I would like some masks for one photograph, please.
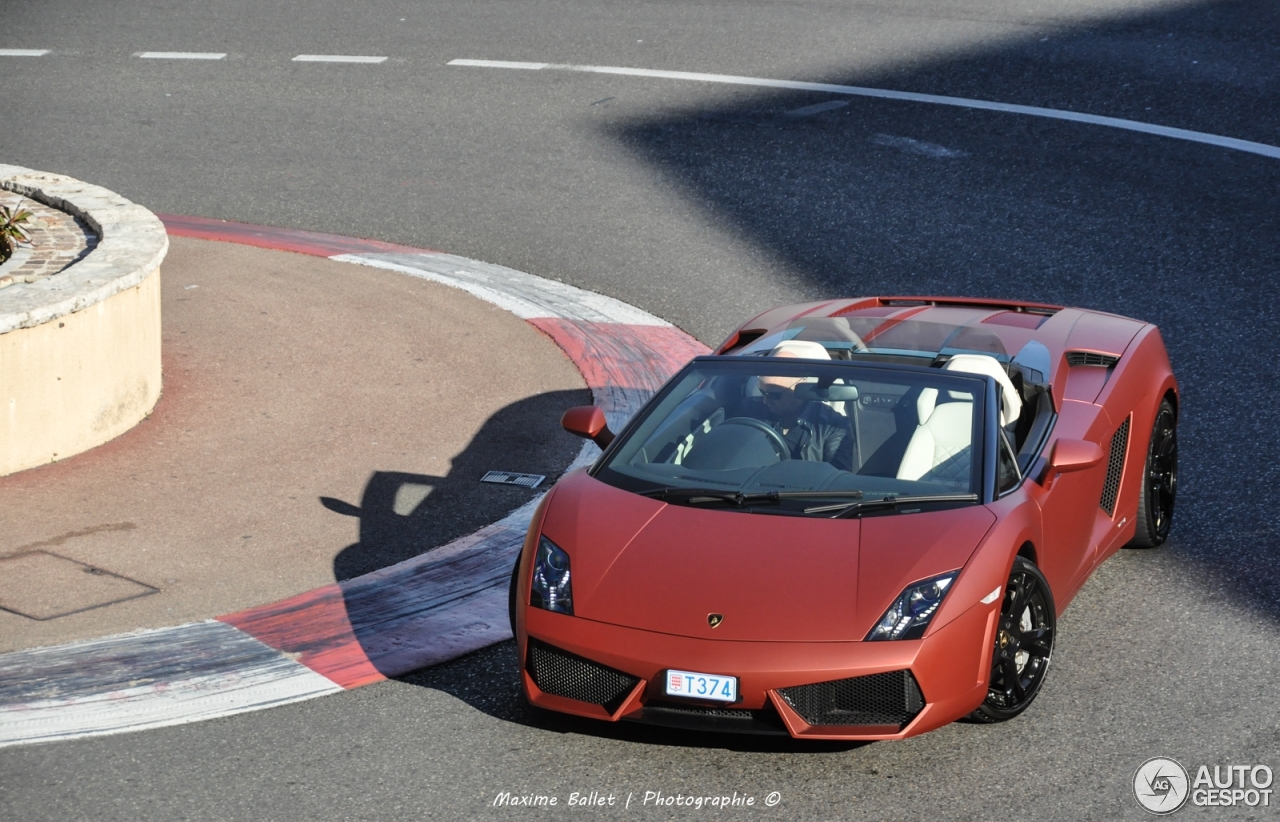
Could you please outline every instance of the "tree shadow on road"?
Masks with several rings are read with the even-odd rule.
[[[1188,577],[1276,620],[1280,618],[1280,567],[1269,556],[1275,536],[1273,490],[1280,481],[1280,462],[1256,457],[1256,445],[1280,438],[1267,387],[1280,384],[1280,359],[1269,354],[1280,335],[1280,280],[1273,275],[1280,252],[1280,162],[1272,157],[1100,126],[965,108],[805,91],[706,85],[701,108],[634,115],[600,126],[603,138],[625,147],[722,229],[772,260],[772,283],[745,287],[723,299],[742,301],[772,286],[800,301],[883,294],[928,294],[1019,299],[1085,307],[1140,318],[1160,325],[1182,388],[1180,501],[1162,567],[1177,563]],[[882,69],[830,73],[808,79],[1103,114],[1273,143],[1280,121],[1275,89],[1260,82],[1280,69],[1280,50],[1239,50],[1236,41],[1280,45],[1280,21],[1270,3],[1239,1],[1194,3],[1071,26],[1049,23],[996,46]],[[765,305],[743,305],[741,316],[709,318],[702,334],[722,334]]]

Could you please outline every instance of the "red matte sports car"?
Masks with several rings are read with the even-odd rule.
[[[991,300],[880,297],[811,303],[771,309],[745,324],[713,353],[685,365],[614,437],[597,407],[570,408],[563,425],[604,448],[593,467],[568,474],[547,494],[533,521],[512,577],[511,607],[525,696],[537,707],[609,721],[628,720],[686,728],[851,740],[894,739],[920,734],[963,717],[989,722],[1008,720],[1025,710],[1042,687],[1051,658],[1057,619],[1095,567],[1124,544],[1153,548],[1168,537],[1176,490],[1178,386],[1155,325],[1080,308]]]

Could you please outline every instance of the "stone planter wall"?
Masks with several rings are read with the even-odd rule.
[[[133,427],[151,412],[161,391],[160,265],[169,247],[164,227],[151,212],[105,189],[63,176],[0,164],[0,189],[15,192],[80,219],[98,239],[79,260],[53,274],[48,267],[30,282],[22,280],[0,289],[0,476],[72,456],[106,442]],[[32,260],[44,253],[38,244],[30,252]]]

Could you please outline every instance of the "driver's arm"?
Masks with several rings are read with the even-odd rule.
[[[824,413],[820,426],[822,438],[822,459],[840,470],[852,472],[854,438],[847,422],[844,417],[831,410],[829,415]]]

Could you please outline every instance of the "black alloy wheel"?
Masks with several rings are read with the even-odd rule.
[[[1013,718],[1025,710],[1035,698],[1044,680],[1050,662],[1056,624],[1056,618],[1052,595],[1046,580],[1034,563],[1019,555],[1015,561],[1005,592],[994,644],[992,669],[987,696],[982,705],[969,716],[970,720],[986,723],[1000,722]]]
[[[1176,415],[1171,403],[1166,399],[1161,402],[1155,418],[1146,460],[1143,489],[1139,499],[1135,535],[1129,546],[1141,548],[1157,547],[1165,542],[1169,534],[1176,498],[1177,476],[1177,456]]]

